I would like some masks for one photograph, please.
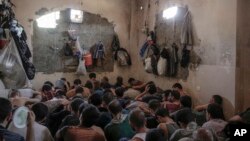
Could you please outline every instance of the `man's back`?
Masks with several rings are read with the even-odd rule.
[[[67,127],[63,130],[67,130],[63,133],[65,133],[63,137],[64,141],[83,141],[81,140],[88,141],[105,141],[105,137],[93,129],[91,128],[72,127]]]
[[[118,123],[119,122],[114,122],[114,120],[110,121],[112,122],[108,124],[105,128],[105,135],[108,141],[117,141],[122,138],[126,137],[127,138],[131,138],[133,137],[135,133],[134,132],[129,124],[128,118],[126,116],[126,118]]]

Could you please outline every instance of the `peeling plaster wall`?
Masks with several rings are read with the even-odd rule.
[[[29,22],[30,18],[34,20],[39,17],[35,13],[42,8],[46,8],[50,11],[62,10],[68,8],[80,9],[94,14],[99,14],[103,17],[107,18],[109,22],[113,22],[115,25],[115,30],[118,34],[120,41],[122,47],[127,48],[129,47],[129,42],[130,20],[131,16],[130,9],[130,1],[126,0],[31,0],[11,0],[16,6],[15,11],[16,17],[22,25],[23,25],[28,36],[28,43],[32,50],[33,49],[31,41],[33,32],[32,22]],[[45,80],[49,80],[53,82],[62,77],[64,77],[71,82],[76,78],[80,78],[73,73],[59,73],[49,74],[37,73],[35,78],[32,82],[34,88],[39,89]],[[111,79],[111,82],[114,82],[116,76],[122,72],[122,76],[128,77],[129,68],[118,68],[115,64],[114,72],[110,73],[98,73],[99,78],[106,75]],[[79,76],[83,81],[83,82],[89,78],[86,76]]]
[[[131,48],[131,54],[134,64],[131,70],[133,72],[139,72],[137,73],[130,73],[135,77],[144,81],[148,81],[153,80],[158,85],[163,88],[171,88],[172,84],[176,82],[180,82],[188,93],[194,98],[194,105],[208,103],[211,96],[218,93],[224,97],[224,106],[227,112],[225,113],[228,118],[234,113],[235,97],[235,70],[236,48],[236,7],[237,5],[235,0],[159,0],[159,5],[155,5],[155,1],[151,1],[150,10],[148,13],[148,0],[140,0],[138,1],[134,0],[132,5],[133,9],[132,13],[133,17],[131,35],[135,36],[138,40],[131,40],[133,48]],[[192,15],[194,27],[194,31],[198,38],[194,47],[195,51],[202,57],[202,65],[195,71],[191,71],[188,79],[186,82],[179,80],[155,76],[147,73],[143,69],[143,65],[138,54],[140,48],[146,38],[144,34],[141,31],[146,20],[148,21],[150,30],[153,30],[155,25],[155,15],[167,8],[174,5],[181,6],[185,6],[187,5]],[[143,10],[139,10],[142,5]]]

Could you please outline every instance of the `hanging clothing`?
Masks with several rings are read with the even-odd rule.
[[[120,47],[120,42],[117,34],[115,34],[112,41],[111,46],[112,47],[112,51],[117,51]]]
[[[142,59],[145,59],[145,55],[147,51],[148,47],[148,42],[146,41],[141,48],[139,54]]]
[[[178,46],[174,43],[173,43],[170,54],[170,59],[169,63],[168,76],[172,77],[176,77],[177,76],[178,68],[179,59],[178,56]]]
[[[18,50],[22,63],[24,69],[29,80],[30,80],[34,79],[35,75],[35,69],[34,65],[30,62],[29,58],[31,57],[31,53],[28,46],[26,41],[27,39],[26,33],[25,32],[19,24],[14,20],[10,23],[10,28],[11,34],[14,40]]]
[[[96,48],[93,55],[93,59],[104,59],[105,55],[105,48],[102,42],[100,42],[96,44]]]
[[[151,65],[153,74],[158,75],[157,66],[158,60],[157,56],[153,55],[151,57]]]
[[[185,18],[182,26],[181,35],[181,44],[187,45],[189,46],[193,46],[193,35],[192,22],[191,15],[189,11],[188,10],[184,17]]]
[[[187,11],[187,14],[186,12],[184,19],[185,17],[184,22],[182,26],[181,37],[181,44],[183,45],[182,56],[181,63],[181,67],[186,68],[188,67],[190,60],[190,50],[192,49],[193,43],[193,31],[192,26],[191,15],[189,11]]]

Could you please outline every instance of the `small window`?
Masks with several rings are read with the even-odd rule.
[[[57,12],[53,12],[42,16],[36,20],[38,25],[38,27],[45,28],[56,28],[57,24],[57,23],[56,21],[60,19],[60,13],[58,10]]]
[[[170,19],[175,17],[177,13],[178,9],[178,7],[174,6],[176,7],[171,7],[163,11],[163,17],[167,19]]]
[[[71,22],[76,23],[82,23],[83,21],[83,11],[79,10],[77,10],[71,9],[70,17],[71,21]]]

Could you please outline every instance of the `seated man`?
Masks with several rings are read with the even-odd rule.
[[[57,132],[56,136],[56,140],[59,141],[99,141],[105,141],[105,137],[92,128],[96,121],[99,117],[100,114],[97,108],[93,106],[87,106],[82,112],[80,118],[80,125],[78,126],[67,126]]]
[[[237,121],[245,123],[250,124],[250,108],[249,108],[243,112],[232,117],[229,121]]]
[[[174,120],[170,118],[168,110],[164,108],[161,108],[157,110],[155,116],[156,114],[157,120],[161,123],[158,126],[158,128],[163,130],[165,138],[168,140],[169,140],[169,139],[174,132],[178,129],[179,129],[179,126],[173,121]]]
[[[13,108],[15,108],[23,106],[27,103],[36,103],[41,101],[41,99],[37,98],[33,98],[21,97],[21,95],[19,91],[17,90],[11,90],[11,91],[8,97],[9,97],[10,102],[11,101]]]
[[[209,104],[204,104],[205,105],[199,105],[195,107],[195,110],[200,111],[206,110],[208,106],[210,104],[216,103],[217,104],[221,106],[222,107],[223,102],[223,98],[219,95],[213,95],[209,102]]]
[[[108,108],[111,113],[112,113],[113,117],[112,121],[106,126],[104,130],[106,138],[109,141],[117,141],[122,138],[131,138],[133,137],[135,133],[134,132],[129,124],[128,115],[124,114],[122,114],[122,107],[119,102],[118,100],[114,100],[109,104]]]
[[[143,112],[139,110],[133,110],[135,111],[131,111],[129,118],[130,124],[132,128],[136,131],[136,133],[132,139],[130,140],[133,141],[145,141],[146,135],[146,133],[148,130],[145,125],[146,125],[146,120],[145,116]]]
[[[145,141],[166,141],[166,139],[164,137],[164,133],[161,129],[155,128],[153,129],[152,129],[147,132]]]
[[[7,99],[3,98],[0,98],[0,104],[1,102],[0,111],[0,132],[1,138],[5,141],[24,141],[24,137],[20,136],[20,135],[10,131],[6,129],[6,127],[8,123],[11,118],[12,112],[11,114],[12,108],[11,102]],[[34,116],[31,112],[28,114],[27,125],[27,133],[29,133],[30,134],[26,134],[26,141],[34,141],[34,126],[33,128],[34,120]]]
[[[217,137],[217,138],[222,139],[223,139],[222,132],[227,123],[225,120],[224,116],[223,111],[220,105],[216,104],[209,104],[207,108],[207,120],[209,120],[205,123],[204,123],[202,127],[209,130],[213,131]]]
[[[89,97],[91,93],[89,89],[90,88],[84,87],[82,85],[82,83],[80,79],[76,79],[75,81],[74,79],[74,85],[73,89],[69,90],[66,94],[66,95],[68,98],[72,98],[72,97],[76,96],[76,94],[80,92],[78,91],[80,90],[76,91],[78,87],[82,87],[83,89],[82,94],[82,95],[84,98],[88,98]]]
[[[52,141],[54,140],[50,132],[47,127],[44,126],[44,123],[48,114],[48,110],[47,106],[42,103],[37,103],[32,106],[32,111],[34,112],[35,116],[35,122],[33,126],[34,131],[35,139],[34,141]],[[12,131],[23,136],[24,138],[27,133],[26,126],[24,129],[16,128],[13,123],[11,123],[8,129],[11,131]]]
[[[162,100],[161,95],[160,97],[157,93],[157,89],[155,85],[156,84],[148,84],[146,87],[145,91],[136,97],[135,100],[141,101],[147,103],[151,100],[154,99],[161,101]]]
[[[82,103],[84,103],[84,101],[82,99],[78,98],[77,98],[73,100],[70,105],[71,114],[66,116],[62,121],[60,128],[63,128],[65,126],[76,126],[80,124],[80,119],[79,121],[80,113],[78,112],[79,110],[79,108]]]
[[[180,129],[178,129],[174,132],[170,138],[170,141],[177,141],[181,139],[181,138],[188,137],[192,137],[193,132],[197,129],[197,125],[194,121],[194,118],[192,112],[191,113],[189,109],[188,109],[187,109],[180,111],[176,116],[177,120],[176,122],[180,125]]]
[[[187,94],[183,89],[182,85],[180,83],[176,83],[172,86],[173,90],[174,90],[178,91],[180,94],[180,96],[188,95]]]
[[[174,90],[174,91],[171,92],[169,98],[170,96],[169,101],[167,101],[163,102],[163,107],[168,109],[169,112],[172,113],[178,110],[179,110],[180,106],[180,94],[179,92]]]
[[[129,86],[132,88],[141,92],[143,92],[143,91],[147,84],[133,78],[129,78],[128,81]]]

